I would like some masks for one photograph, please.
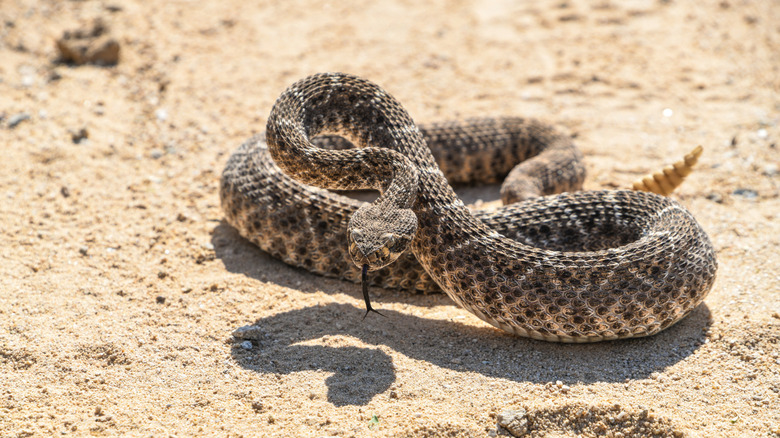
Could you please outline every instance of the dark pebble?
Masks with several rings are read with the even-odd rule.
[[[22,122],[27,120],[30,119],[30,115],[27,113],[19,113],[9,117],[8,122],[8,128],[11,129],[15,128],[18,125]]]
[[[716,192],[712,192],[707,195],[706,196],[707,199],[717,203],[723,203],[723,199],[722,195]]]
[[[745,199],[749,199],[750,200],[759,198],[758,197],[758,192],[752,189],[743,188],[739,188],[733,191],[734,195],[742,197]]]
[[[71,131],[71,138],[73,142],[73,143],[78,144],[89,137],[89,135],[88,130],[84,127],[83,127],[76,131]]]

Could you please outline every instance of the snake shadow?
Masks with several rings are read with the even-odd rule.
[[[396,380],[392,352],[442,368],[519,382],[545,383],[559,380],[567,384],[623,381],[646,378],[654,372],[661,371],[692,355],[705,340],[711,317],[708,307],[702,304],[678,324],[652,337],[588,344],[560,344],[515,337],[488,326],[477,327],[453,321],[427,319],[388,310],[383,311],[386,318],[370,315],[364,320],[364,308],[334,303],[289,311],[247,322],[253,332],[248,337],[253,347],[248,350],[241,343],[244,339],[235,339],[231,351],[232,358],[243,368],[263,373],[286,374],[313,370],[332,374],[325,379],[328,401],[337,406],[366,404],[375,396],[386,392]],[[355,339],[365,346],[355,346]]]
[[[711,321],[710,309],[703,303],[682,321],[662,332],[650,337],[589,344],[567,344],[551,343],[512,336],[487,325],[478,327],[453,321],[429,319],[380,308],[386,319],[372,314],[364,319],[360,287],[340,280],[325,278],[285,264],[271,257],[240,236],[234,228],[223,221],[213,230],[212,240],[217,258],[221,260],[228,271],[305,292],[321,291],[334,294],[352,290],[356,305],[334,303],[289,311],[239,324],[252,326],[251,349],[247,350],[241,339],[233,338],[231,356],[241,367],[261,373],[286,374],[307,371],[318,371],[330,374],[325,380],[328,401],[337,406],[367,404],[372,398],[389,390],[396,380],[392,352],[442,368],[521,382],[543,383],[561,381],[565,384],[606,382],[610,383],[646,378],[651,374],[665,369],[692,355],[705,340]],[[371,288],[375,303],[402,301],[412,303],[419,308],[446,304],[450,300],[444,295],[417,295],[390,291],[378,293],[381,289]],[[297,271],[302,275],[290,276],[291,271]],[[365,345],[355,347],[355,340]]]

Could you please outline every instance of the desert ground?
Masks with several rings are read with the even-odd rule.
[[[262,1],[2,0],[0,10],[0,436],[449,437],[523,436],[544,437],[780,437],[780,4],[777,0],[483,1]],[[262,131],[274,100],[294,81],[324,70],[350,72],[377,82],[402,102],[417,123],[482,116],[515,115],[540,118],[571,134],[586,156],[587,189],[630,187],[631,181],[676,160],[699,144],[705,148],[699,165],[673,197],[688,208],[711,237],[719,262],[718,279],[703,304],[677,325],[653,337],[580,345],[548,343],[512,336],[491,327],[440,294],[425,295],[372,288],[373,303],[387,316],[364,319],[360,285],[321,277],[277,261],[246,241],[224,220],[219,198],[219,178],[229,155],[247,138]],[[498,187],[483,187],[469,195],[488,204],[498,198]]]

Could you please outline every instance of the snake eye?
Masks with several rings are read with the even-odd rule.
[[[397,240],[397,235],[393,233],[385,233],[380,237],[382,238],[384,242],[384,246],[389,247],[391,247],[395,245],[398,239]]]
[[[353,241],[361,239],[363,236],[363,235],[362,231],[358,229],[355,229],[351,231],[351,237]]]

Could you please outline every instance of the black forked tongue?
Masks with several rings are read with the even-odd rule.
[[[377,313],[379,315],[384,317],[385,316],[376,310],[372,308],[369,295],[368,271],[369,265],[365,263],[362,267],[362,279],[361,277],[363,296],[365,301],[366,307],[366,312],[363,319],[371,312]]]

